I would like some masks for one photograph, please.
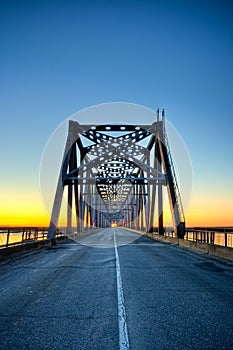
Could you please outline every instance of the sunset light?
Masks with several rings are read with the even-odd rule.
[[[0,20],[2,28],[1,46],[2,55],[1,126],[0,225],[45,226],[49,225],[58,174],[54,177],[50,170],[45,178],[49,187],[45,189],[46,202],[41,201],[39,178],[42,156],[56,129],[67,119],[73,119],[73,114],[80,110],[80,123],[126,123],[134,125],[139,122],[149,124],[156,122],[156,108],[165,108],[167,120],[176,128],[189,153],[193,169],[193,195],[185,212],[186,226],[233,226],[233,188],[230,180],[233,176],[232,155],[232,48],[230,36],[232,32],[232,8],[228,1],[201,4],[195,1],[166,5],[162,2],[135,2],[133,8],[128,3],[109,6],[103,9],[97,6],[92,10],[78,2],[73,2],[65,17],[63,4],[57,5],[56,11],[45,3],[20,1],[12,4],[5,2],[1,5]],[[95,117],[85,118],[85,108],[109,101],[123,101],[148,106],[148,114],[142,118],[137,115],[127,113],[114,115],[98,113]],[[54,145],[54,163],[60,168],[66,133],[59,129],[58,135],[59,145]],[[61,210],[60,225],[66,225],[66,208]],[[182,166],[183,158],[178,152],[177,158]],[[186,180],[182,179],[179,185],[182,189]],[[114,22],[121,23],[116,32]],[[186,191],[181,192],[181,197],[184,198]],[[75,226],[75,213],[72,221]],[[168,142],[174,142],[172,136]],[[217,149],[215,140],[219,140]],[[51,170],[55,169],[51,161]]]
[[[209,350],[233,349],[233,93],[233,0],[115,0],[107,1],[85,0],[0,0],[0,43],[1,47],[0,82],[0,270],[1,281],[0,318],[1,349],[102,350],[196,349]]]

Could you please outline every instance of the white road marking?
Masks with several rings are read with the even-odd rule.
[[[115,228],[114,231],[114,242],[116,261],[116,268],[117,284],[117,288],[118,308],[118,316],[119,336],[119,350],[129,350],[129,343],[127,326],[126,319],[126,313],[124,303],[123,291],[121,275],[120,265],[117,247],[116,241],[116,237]]]

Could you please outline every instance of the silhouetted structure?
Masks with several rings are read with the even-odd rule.
[[[48,238],[52,238],[57,227],[61,205],[65,187],[67,187],[67,231],[71,230],[72,224],[72,208],[75,208],[76,223],[78,232],[82,231],[84,227],[107,227],[113,224],[125,226],[135,229],[153,232],[154,221],[158,221],[158,234],[164,234],[163,219],[163,187],[167,189],[168,196],[173,222],[174,233],[182,239],[185,234],[185,220],[174,168],[166,134],[164,110],[157,110],[157,121],[150,125],[81,125],[75,121],[69,121],[69,129],[52,212]]]

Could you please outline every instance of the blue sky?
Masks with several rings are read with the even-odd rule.
[[[227,207],[233,200],[233,166],[232,162],[233,142],[233,68],[233,1],[182,0],[166,1],[64,1],[9,1],[0,0],[0,74],[1,78],[0,91],[0,104],[1,126],[0,132],[1,160],[0,189],[5,191],[8,187],[13,199],[13,190],[32,191],[39,191],[38,181],[40,159],[45,145],[51,133],[63,120],[81,109],[96,104],[113,101],[132,102],[156,109],[161,106],[166,109],[167,117],[183,137],[191,156],[194,173],[194,195],[200,198],[204,195],[212,197],[218,207],[219,197]],[[133,119],[126,122],[133,123]]]

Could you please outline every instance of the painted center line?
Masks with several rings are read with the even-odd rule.
[[[127,326],[126,319],[126,313],[124,304],[124,300],[122,283],[120,265],[117,247],[116,240],[116,233],[114,228],[114,242],[116,261],[116,268],[117,284],[117,288],[118,308],[118,317],[119,337],[119,349],[122,350],[129,350],[129,343]]]

